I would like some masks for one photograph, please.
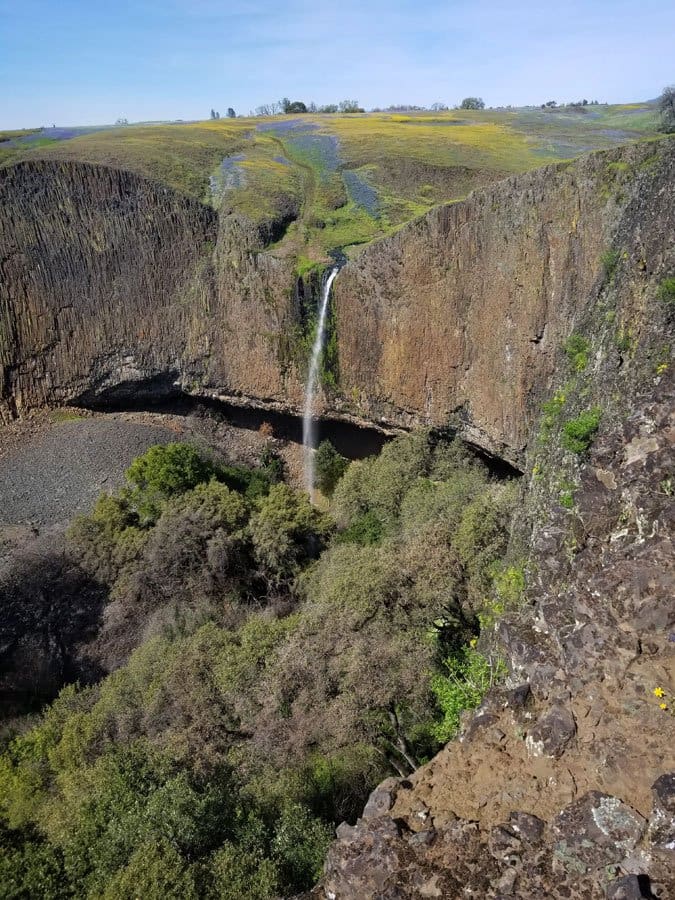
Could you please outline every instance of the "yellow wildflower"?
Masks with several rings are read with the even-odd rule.
[[[658,698],[659,698],[663,697],[665,692],[664,691],[661,687],[656,687],[653,691],[654,695]]]
[[[668,708],[666,703],[660,703],[659,706],[660,709],[665,710]]]

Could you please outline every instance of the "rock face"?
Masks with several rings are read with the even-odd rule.
[[[622,259],[621,295],[617,297],[617,317],[628,312],[660,269],[672,243],[675,223],[675,142],[669,141],[589,156],[569,166],[549,167],[506,180],[471,195],[465,202],[439,208],[385,241],[371,246],[341,273],[335,284],[341,390],[362,416],[388,421],[445,424],[453,413],[479,443],[511,459],[521,458],[544,393],[550,388],[561,344],[596,303],[615,254]]]
[[[554,166],[503,181],[456,204],[435,211],[367,250],[340,273],[333,287],[339,361],[338,387],[323,402],[333,413],[398,426],[459,423],[470,440],[519,464],[541,401],[550,385],[562,342],[593,305],[618,253],[623,267],[617,317],[628,317],[635,301],[659,275],[672,238],[675,213],[675,141],[665,140],[590,156],[571,165]],[[166,392],[177,389],[299,412],[306,361],[303,355],[303,302],[289,263],[263,251],[259,234],[246,221],[230,215],[219,219],[211,209],[134,175],[83,163],[36,162],[19,164],[0,172],[0,417],[6,419],[42,404],[94,399],[114,390]]]
[[[208,385],[228,393],[293,402],[299,397],[300,386],[287,378],[278,350],[281,337],[292,329],[293,283],[287,268],[269,256],[255,253],[257,235],[250,226],[230,216],[219,223],[215,212],[197,202],[131,174],[89,164],[40,162],[20,164],[0,172],[0,419],[43,405],[79,398],[90,399],[120,385],[134,391],[145,382],[148,392],[167,392],[180,383],[189,390]]]

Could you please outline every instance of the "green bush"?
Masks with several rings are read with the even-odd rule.
[[[136,900],[141,897],[145,900],[196,900],[200,895],[195,869],[166,839],[144,842],[135,849],[127,864],[113,875],[102,893],[102,900]]]
[[[347,528],[339,532],[336,537],[337,543],[354,543],[363,546],[372,545],[376,545],[380,543],[384,534],[384,528],[376,513],[372,511],[368,511],[355,518]]]
[[[14,832],[0,824],[0,891],[6,900],[32,900],[36,898],[43,900],[57,900],[74,896],[69,887],[62,855],[59,849],[52,846],[36,831],[31,828]]]
[[[255,555],[264,577],[271,585],[278,586],[289,581],[297,575],[301,567],[320,553],[330,529],[330,520],[313,506],[305,494],[295,491],[283,483],[273,485],[267,495],[258,500],[256,510],[251,517],[249,527]]]
[[[602,412],[598,406],[590,410],[583,412],[577,417],[564,423],[562,437],[562,444],[565,449],[576,454],[583,454],[588,450],[598,430]]]
[[[374,511],[386,530],[394,528],[400,511],[401,502],[412,482],[418,477],[427,475],[432,461],[432,448],[428,432],[424,431],[395,439],[385,446],[378,457],[350,465],[336,488],[331,505],[331,510],[340,527],[346,527],[357,517],[368,511]]]
[[[663,280],[660,284],[657,291],[657,296],[660,301],[670,306],[675,306],[675,277],[671,277]]]
[[[279,868],[282,881],[286,888],[306,890],[311,889],[321,875],[323,864],[328,847],[333,838],[333,829],[310,814],[306,808],[298,804],[285,807],[276,826],[272,846],[272,855]]]
[[[515,491],[513,485],[494,485],[480,494],[465,508],[452,540],[452,545],[462,570],[466,612],[479,612],[484,599],[492,589],[495,564],[505,554],[508,543],[508,527],[515,501]]]
[[[315,466],[315,485],[327,498],[332,495],[337,484],[349,465],[348,460],[337,452],[329,440],[324,440],[319,445],[316,451],[314,462]]]
[[[590,344],[588,340],[579,334],[571,334],[565,343],[564,348],[566,354],[572,365],[575,372],[581,372],[585,370],[588,364],[588,355],[590,348]]]
[[[461,714],[465,711],[477,708],[490,687],[503,673],[503,664],[493,661],[476,650],[474,645],[467,645],[447,657],[444,662],[445,673],[432,676],[431,687],[441,716],[432,726],[433,735],[441,742],[445,743],[456,735],[460,726]]]
[[[171,497],[196,487],[199,483],[207,481],[215,474],[213,465],[204,459],[196,448],[191,445],[183,443],[171,443],[166,445],[152,447],[144,454],[136,459],[127,470],[125,474],[131,488],[128,498],[129,505],[136,511],[142,524],[152,524],[158,517],[163,503]]]
[[[279,896],[279,874],[276,862],[266,857],[260,848],[253,850],[240,844],[225,843],[212,855],[208,863],[207,889],[204,893],[211,900],[270,900]]]

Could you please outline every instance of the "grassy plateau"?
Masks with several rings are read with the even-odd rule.
[[[137,125],[94,129],[48,129],[0,133],[0,167],[27,159],[65,159],[91,162],[131,170],[219,208],[224,213],[239,213],[266,227],[270,253],[297,259],[300,268],[326,260],[329,249],[342,248],[350,256],[363,245],[388,234],[436,205],[461,200],[472,190],[512,174],[586,153],[656,136],[657,116],[652,103],[605,106],[504,109],[497,110],[333,115],[312,114],[228,119],[190,123]]]

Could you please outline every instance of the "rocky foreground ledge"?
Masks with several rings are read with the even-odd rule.
[[[530,486],[527,504],[539,507],[530,542],[531,602],[504,617],[490,638],[508,664],[510,675],[506,685],[490,694],[478,713],[464,723],[464,734],[408,779],[387,779],[373,794],[356,825],[341,824],[327,860],[324,878],[311,897],[333,900],[392,900],[402,898],[607,898],[613,900],[675,896],[675,722],[672,690],[675,677],[675,625],[672,474],[675,462],[675,395],[672,376],[644,395],[634,412],[599,439],[580,471],[575,510],[540,508],[546,491]]]

